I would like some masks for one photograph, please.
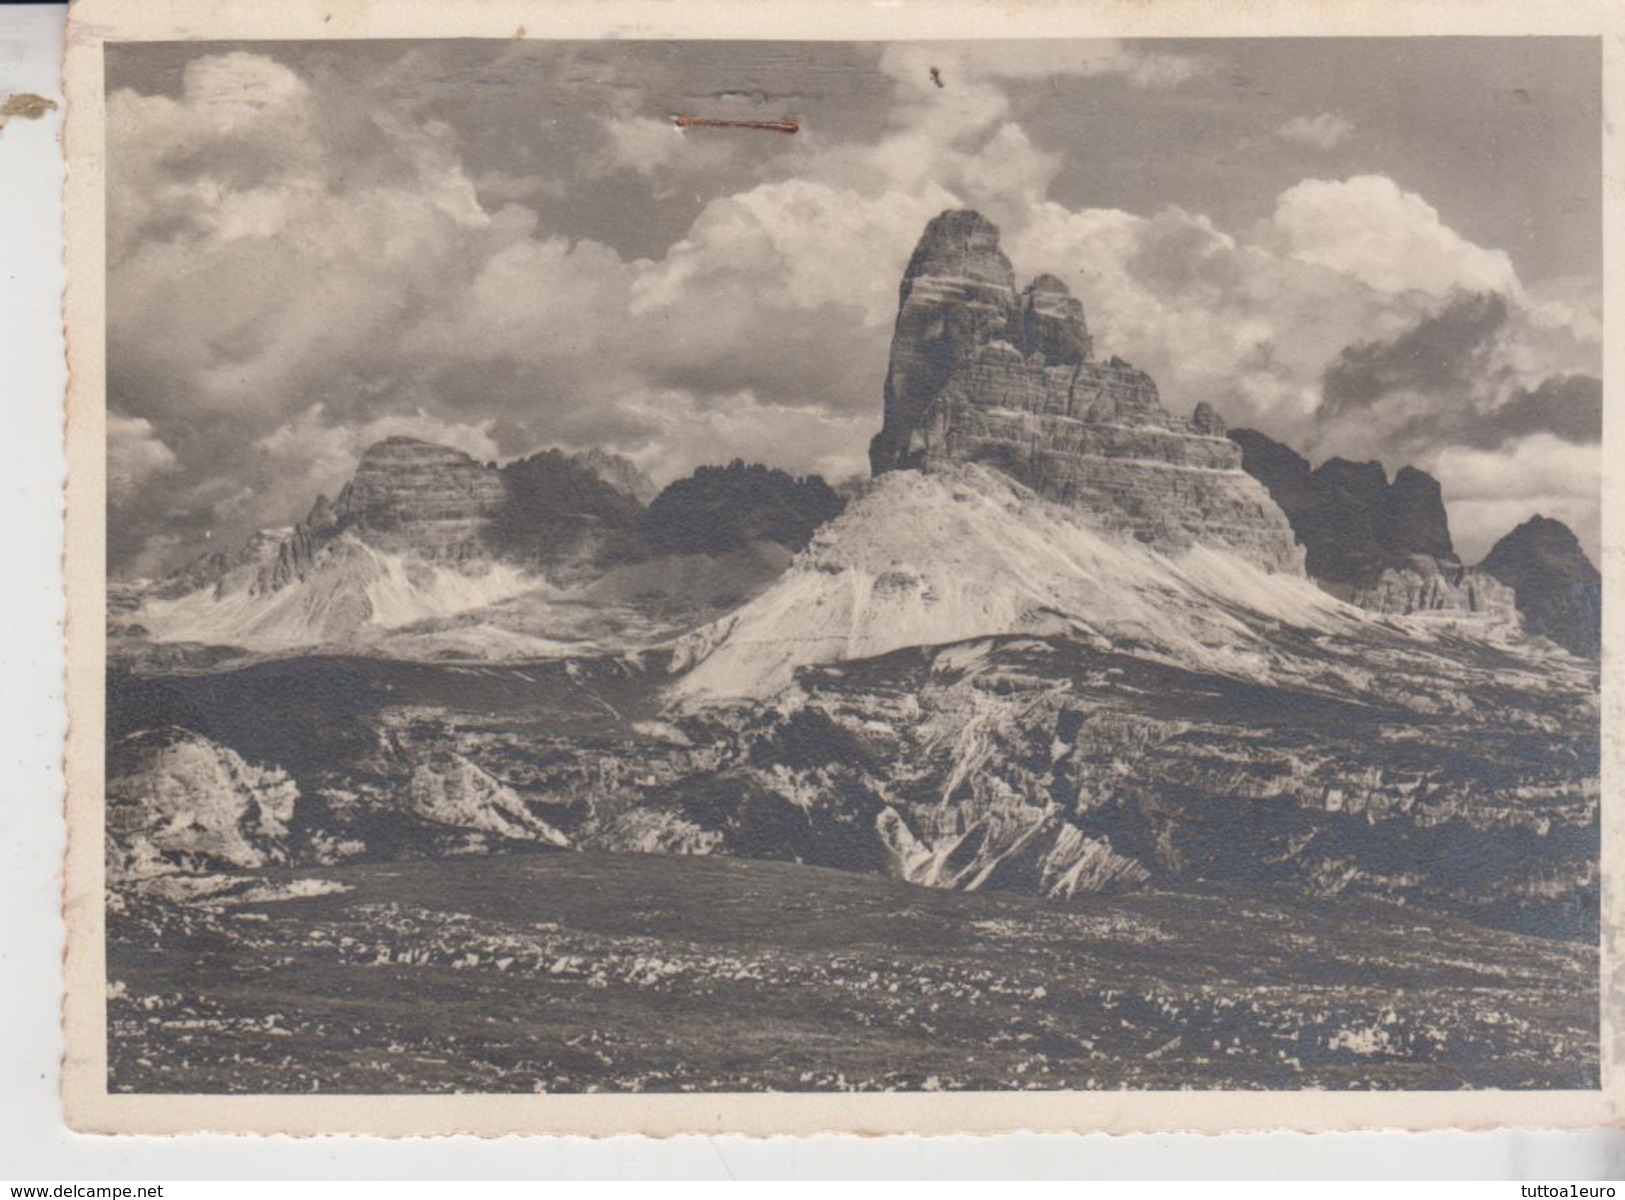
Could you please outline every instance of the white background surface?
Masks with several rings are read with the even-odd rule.
[[[60,325],[60,110],[39,121],[11,120],[0,136],[0,573],[0,1005],[0,1182],[64,1182],[202,1179],[477,1178],[1187,1178],[1519,1178],[1552,1182],[1625,1177],[1625,1131],[1335,1135],[1167,1136],[1014,1136],[999,1138],[623,1139],[432,1139],[110,1138],[73,1135],[63,1128],[57,1095],[62,791],[59,757],[63,726],[60,587],[63,351]],[[54,5],[0,5],[0,97],[17,90],[58,100],[63,7]]]

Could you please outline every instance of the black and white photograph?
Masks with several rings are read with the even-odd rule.
[[[1542,1093],[1604,1095],[1603,663],[1603,38],[1572,36],[879,40],[559,38],[523,27],[510,37],[107,40],[100,51],[105,270],[99,663],[100,1084],[110,1097],[976,1093],[1354,1093],[1505,1093],[1504,1120]]]

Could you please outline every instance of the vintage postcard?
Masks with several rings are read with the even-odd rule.
[[[66,1105],[74,1127],[105,1132],[594,1133],[1568,1127],[1618,1121],[1619,744],[1617,578],[1617,340],[1604,337],[1605,294],[1619,283],[1616,103],[1624,19],[1611,5],[1351,4],[1297,17],[1253,5],[238,2],[80,0],[68,48],[70,765]]]

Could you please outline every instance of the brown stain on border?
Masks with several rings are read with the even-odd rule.
[[[762,130],[794,135],[801,129],[800,122],[792,117],[774,120],[763,120],[716,118],[682,115],[674,115],[670,120],[680,131],[695,128],[717,128]]]
[[[29,120],[38,120],[58,107],[55,101],[33,93],[19,92],[9,94],[0,105],[0,130],[3,130],[8,121],[13,118]]]

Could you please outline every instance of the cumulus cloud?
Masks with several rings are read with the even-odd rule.
[[[1321,373],[1327,361],[1361,334],[1403,325],[1422,311],[1416,297],[1386,296],[1350,276],[1238,238],[1215,227],[1208,218],[1172,207],[1148,217],[1099,210],[1076,212],[1051,204],[1038,207],[1029,223],[1008,240],[1012,255],[1022,274],[1073,263],[1062,274],[1084,301],[1088,319],[1102,353],[1119,353],[1154,374],[1168,407],[1186,412],[1202,399],[1214,404],[1234,424],[1260,424],[1301,447],[1312,437],[1318,418]]]
[[[1521,388],[1473,429],[1465,431],[1464,441],[1473,446],[1494,448],[1532,433],[1547,432],[1564,441],[1581,446],[1599,446],[1602,439],[1602,381],[1594,376],[1579,374],[1549,376],[1533,390]]]
[[[143,418],[131,418],[110,410],[107,421],[108,496],[111,505],[127,504],[140,489],[156,477],[175,470],[178,464],[177,456],[156,434],[151,423]]]
[[[1459,425],[1469,421],[1485,395],[1505,386],[1509,366],[1498,360],[1497,349],[1510,317],[1507,299],[1499,293],[1461,293],[1392,339],[1359,343],[1346,347],[1327,368],[1323,377],[1321,418],[1333,423],[1352,416],[1367,431],[1375,423],[1383,426],[1387,438],[1429,437],[1443,424]]]
[[[1344,117],[1331,113],[1321,113],[1312,117],[1298,116],[1279,126],[1275,132],[1276,137],[1288,143],[1324,152],[1329,151],[1347,139],[1354,131],[1354,124]]]
[[[1520,496],[1512,478],[1538,464],[1531,449],[1554,439],[1595,460],[1600,433],[1600,325],[1583,295],[1525,293],[1504,254],[1474,246],[1442,224],[1432,207],[1388,181],[1364,177],[1341,184],[1298,184],[1282,195],[1273,220],[1240,239],[1201,216],[1172,207],[1148,217],[1041,203],[1006,242],[1022,273],[1075,263],[1064,275],[1084,300],[1097,345],[1152,371],[1170,408],[1181,410],[1207,398],[1234,424],[1254,424],[1318,460],[1335,455],[1461,473],[1465,459],[1441,459],[1444,449],[1471,450],[1499,466],[1483,475],[1470,496],[1460,485],[1462,552],[1474,557],[1487,549],[1491,523],[1515,516],[1499,533],[1540,510],[1569,522],[1594,554],[1600,537],[1599,494],[1586,477],[1560,495],[1545,488]],[[1337,224],[1353,197],[1370,194],[1407,219],[1387,230],[1391,246],[1356,229],[1366,216]]]
[[[1283,238],[1287,252],[1300,259],[1346,273],[1385,293],[1417,290],[1440,296],[1458,288],[1516,294],[1521,290],[1513,265],[1506,252],[1476,246],[1443,223],[1436,209],[1416,193],[1408,192],[1383,175],[1363,175],[1344,180],[1306,180],[1285,191],[1278,199],[1272,221],[1273,231]]]
[[[134,487],[129,503],[110,514],[113,554],[136,552],[145,538],[183,528],[239,538],[256,524],[294,520],[312,497],[295,498],[255,444],[318,403],[331,423],[362,425],[384,411],[411,411],[414,389],[422,390],[397,341],[404,320],[462,289],[467,273],[534,224],[520,209],[486,212],[461,168],[445,126],[391,111],[319,104],[305,79],[264,55],[235,52],[192,60],[176,98],[117,91],[109,99],[110,145],[108,327],[110,386],[122,405],[177,457],[160,486]]]
[[[777,178],[714,199],[660,259],[627,259],[609,246],[544,229],[535,209],[497,198],[528,195],[539,176],[470,180],[448,127],[413,110],[398,90],[333,94],[345,81],[307,79],[270,56],[237,52],[194,59],[176,97],[121,90],[109,97],[116,186],[111,191],[110,362],[120,394],[178,454],[176,477],[112,517],[116,559],[183,525],[228,539],[298,518],[316,487],[330,487],[346,449],[390,412],[415,412],[420,436],[445,425],[487,428],[497,452],[518,454],[543,444],[607,444],[638,455],[662,479],[694,465],[681,430],[698,421],[712,457],[779,448],[712,414],[745,404],[783,407],[810,454],[850,471],[868,437],[851,413],[871,422],[899,274],[920,227],[940,209],[968,201],[1000,211],[1042,194],[1058,163],[1008,118],[1008,99],[988,80],[1035,64],[943,59],[965,81],[924,100],[900,78],[893,120],[873,144],[804,140]],[[609,149],[589,169],[704,173],[732,154],[723,142],[696,142],[651,119],[617,112],[602,121]],[[1054,69],[1132,75],[1139,58],[1115,49],[1086,64],[1055,64]],[[634,397],[683,397],[670,411]]]
[[[656,437],[628,454],[640,467],[658,479],[667,480],[691,473],[695,468],[736,457],[773,464],[797,474],[816,473],[833,482],[868,472],[866,445],[875,430],[872,414],[866,412],[833,416],[817,407],[792,408],[762,403],[750,389],[722,397],[666,387],[626,396],[627,409],[641,416]]]
[[[876,422],[899,275],[925,222],[947,207],[975,206],[999,223],[1018,274],[1059,273],[1083,300],[1099,346],[1151,371],[1174,410],[1208,399],[1233,423],[1252,423],[1307,450],[1336,444],[1357,457],[1389,457],[1405,446],[1436,465],[1442,435],[1475,452],[1535,455],[1545,437],[1574,448],[1589,417],[1583,374],[1594,370],[1600,327],[1576,289],[1526,294],[1506,255],[1462,239],[1425,200],[1380,176],[1305,181],[1283,191],[1269,221],[1239,232],[1177,207],[1146,215],[1060,205],[1048,197],[1062,154],[1035,142],[1017,118],[1008,81],[1066,75],[1119,81],[1126,88],[1173,88],[1212,73],[1210,60],[1101,43],[890,45],[878,56],[893,102],[865,135],[834,136],[813,125],[742,176],[733,142],[688,140],[665,122],[611,106],[585,175],[695,191],[724,169],[736,183],[712,190],[681,237],[648,258],[552,226],[538,197],[558,198],[564,173],[548,163],[471,178],[454,132],[384,87],[296,72],[268,55],[236,53],[193,59],[174,98],[121,90],[110,96],[109,371],[122,416],[109,452],[127,501],[109,514],[114,563],[145,571],[210,535],[224,542],[301,517],[317,491],[334,491],[369,441],[398,432],[455,444],[482,458],[517,456],[545,445],[602,445],[630,455],[660,482],[737,455],[837,478],[859,471]],[[1454,459],[1452,487],[1486,521],[1499,500],[1474,481],[1477,460]],[[1447,413],[1468,394],[1478,436]]]

